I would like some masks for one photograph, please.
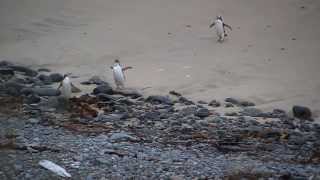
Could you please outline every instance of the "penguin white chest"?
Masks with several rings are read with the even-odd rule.
[[[223,22],[222,21],[218,19],[218,20],[215,21],[215,27],[217,35],[219,38],[224,38],[224,31]]]
[[[123,68],[119,65],[115,65],[113,68],[113,73],[115,84],[118,86],[124,86],[124,82],[125,80],[124,75],[122,69]]]
[[[71,98],[72,92],[71,82],[69,78],[67,76],[62,82],[61,91],[61,95],[65,98]]]

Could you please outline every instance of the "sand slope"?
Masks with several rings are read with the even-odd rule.
[[[226,0],[222,1],[216,0],[129,0],[94,0],[90,1],[84,0],[30,0],[26,1],[12,0],[1,0],[0,8],[0,58],[38,67],[47,67],[59,72],[71,72],[81,77],[74,81],[79,82],[94,75],[103,76],[107,81],[112,81],[112,74],[109,68],[115,58],[119,58],[125,64],[135,67],[127,73],[127,83],[129,87],[141,89],[145,87],[153,87],[145,90],[145,94],[160,93],[165,94],[170,90],[174,89],[195,100],[223,99],[227,97],[237,97],[250,99],[266,110],[277,107],[288,109],[295,104],[311,106],[315,111],[320,111],[320,20],[320,1],[312,0],[267,0],[248,0],[238,1]],[[214,31],[207,28],[217,14],[222,14],[227,23],[233,26],[233,31],[229,33],[229,37],[226,42],[222,44],[218,43]]]

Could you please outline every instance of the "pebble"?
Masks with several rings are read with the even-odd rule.
[[[197,110],[194,115],[200,117],[201,118],[208,117],[210,115],[210,111],[208,109],[204,108],[201,108]]]

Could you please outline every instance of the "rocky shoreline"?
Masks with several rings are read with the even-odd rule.
[[[227,97],[223,103],[215,100],[194,102],[186,98],[178,92],[172,91],[166,96],[157,95],[145,97],[137,91],[128,89],[124,90],[115,90],[108,83],[95,76],[80,84],[96,86],[91,94],[83,94],[73,98],[67,103],[59,98],[60,92],[55,87],[56,83],[62,80],[62,74],[52,73],[47,69],[36,70],[2,61],[0,65],[0,140],[0,179],[60,179],[62,178],[38,165],[38,161],[45,159],[54,162],[67,170],[71,175],[73,179],[170,179],[241,179],[316,179],[320,179],[320,125],[312,121],[311,114],[307,108],[298,106],[293,108],[296,118],[290,117],[287,112],[276,108],[271,112],[264,112],[254,107],[254,103]],[[237,107],[237,111],[221,114],[214,110],[219,107],[228,108]],[[75,88],[73,92],[80,92]]]

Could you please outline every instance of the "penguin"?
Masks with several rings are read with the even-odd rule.
[[[70,79],[67,74],[65,74],[62,81],[61,82],[58,88],[58,90],[61,89],[60,92],[61,90],[61,96],[66,99],[67,99],[67,100],[71,98],[72,92],[72,86],[73,86]]]
[[[214,26],[215,26],[217,35],[218,36],[218,40],[219,42],[223,42],[225,37],[227,36],[226,32],[225,27],[230,28],[228,29],[232,30],[232,27],[229,25],[224,23],[222,16],[217,16],[215,21],[208,27],[211,28]]]
[[[116,85],[117,89],[122,89],[124,88],[124,84],[125,78],[124,71],[129,70],[127,69],[132,69],[132,67],[131,66],[123,67],[122,66],[120,63],[121,62],[117,59],[116,59],[113,66],[110,67],[113,71],[114,80]]]

